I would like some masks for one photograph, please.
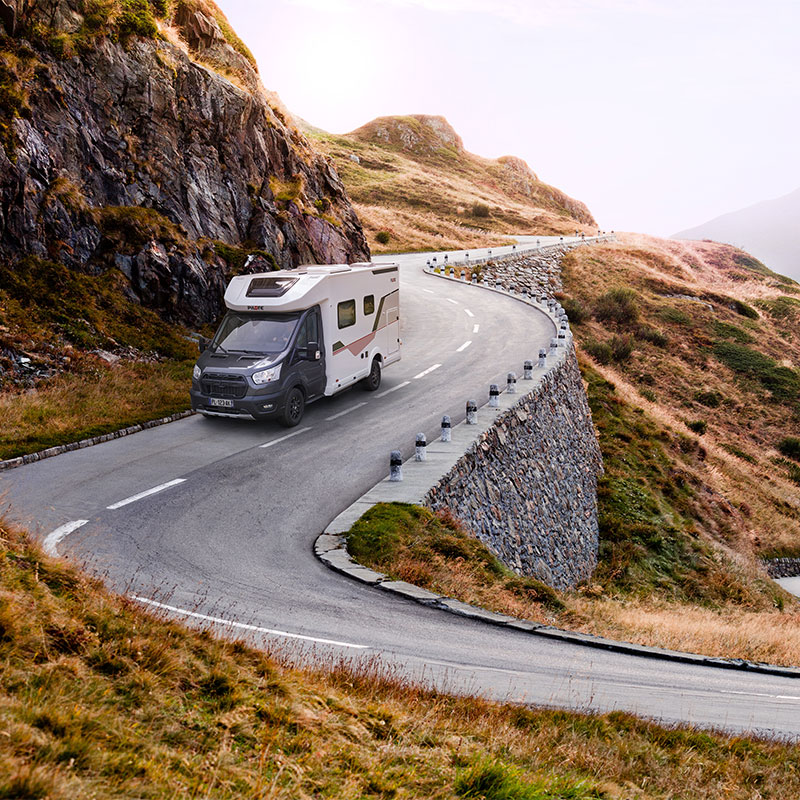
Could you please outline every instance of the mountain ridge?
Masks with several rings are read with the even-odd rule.
[[[796,280],[800,280],[800,245],[797,241],[796,231],[800,220],[800,188],[784,195],[757,203],[716,217],[702,224],[673,234],[670,238],[695,240],[710,239],[742,247],[775,271],[783,273]]]

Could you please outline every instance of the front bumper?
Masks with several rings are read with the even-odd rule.
[[[252,419],[258,420],[269,419],[282,409],[283,399],[283,392],[265,394],[248,394],[243,398],[230,400],[231,405],[216,405],[212,403],[213,398],[203,394],[199,389],[191,388],[190,393],[192,410],[210,416],[221,416],[233,418]]]

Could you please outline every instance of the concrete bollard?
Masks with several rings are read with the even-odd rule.
[[[530,360],[526,360],[524,363],[523,378],[525,380],[532,380],[533,376],[533,362]]]
[[[557,346],[566,346],[566,339],[567,335],[565,330],[560,330],[557,337]]]
[[[477,285],[478,280],[477,275],[478,274],[474,273],[473,272],[471,281],[473,285]]]
[[[491,384],[489,391],[489,407],[495,408],[499,407],[499,397],[500,393],[499,388],[497,384]]]
[[[466,281],[466,270],[462,270],[460,274],[460,277],[461,281]]]
[[[450,267],[449,274],[450,277],[453,278],[455,274],[455,271],[453,267]]]
[[[547,364],[547,350],[543,348],[539,350],[538,368],[546,368]]]
[[[499,290],[502,289],[502,284],[500,279],[496,279],[495,282],[495,289]]]
[[[466,404],[466,425],[473,425],[477,424],[477,405],[476,401],[472,400],[468,400]]]
[[[550,344],[550,348],[551,352],[557,350],[558,348],[558,339],[556,338],[551,338]]]
[[[516,388],[517,378],[516,373],[510,371],[507,375],[507,394],[516,394]]]
[[[488,285],[488,279],[486,275],[484,273],[482,280],[482,285],[483,287],[487,287]]]
[[[443,415],[441,423],[441,442],[451,442],[451,419],[449,415]]]
[[[399,482],[403,480],[402,467],[402,454],[400,450],[391,451],[390,460],[390,475],[389,480],[392,482]]]
[[[415,462],[421,462],[426,461],[426,449],[427,443],[425,433],[419,433],[416,435],[415,446]]]

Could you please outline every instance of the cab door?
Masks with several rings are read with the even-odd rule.
[[[325,387],[325,353],[322,340],[322,329],[319,316],[319,310],[316,306],[308,312],[301,323],[295,343],[292,359],[292,366],[299,374],[305,388],[307,401],[322,395]]]

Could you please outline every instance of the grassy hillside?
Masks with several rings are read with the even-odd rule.
[[[565,256],[563,303],[569,312],[606,472],[599,485],[600,561],[592,581],[573,592],[552,594],[495,568],[488,553],[467,540],[457,525],[439,540],[459,539],[442,550],[424,534],[436,521],[410,524],[404,512],[366,522],[354,532],[353,546],[366,563],[400,578],[503,612],[622,639],[708,654],[800,665],[799,603],[766,577],[760,559],[800,554],[800,286],[732,247],[711,243],[685,243],[628,235],[615,245],[578,248]]]
[[[414,116],[379,118],[351,133],[339,136],[312,130],[308,133],[319,149],[331,156],[361,219],[373,252],[489,246],[501,242],[510,234],[543,234],[596,232],[596,224],[585,205],[540,181],[523,160],[509,156],[496,159],[483,158],[465,151],[458,135],[442,117]]]
[[[67,800],[102,797],[127,798],[410,798],[510,800],[619,800],[675,797],[712,798],[788,798],[800,794],[800,752],[795,746],[654,725],[620,713],[592,716],[490,703],[480,699],[456,698],[413,686],[383,670],[375,660],[358,665],[332,661],[314,671],[292,667],[285,654],[255,651],[242,642],[226,642],[150,616],[60,561],[46,557],[23,534],[0,523],[0,798]]]

